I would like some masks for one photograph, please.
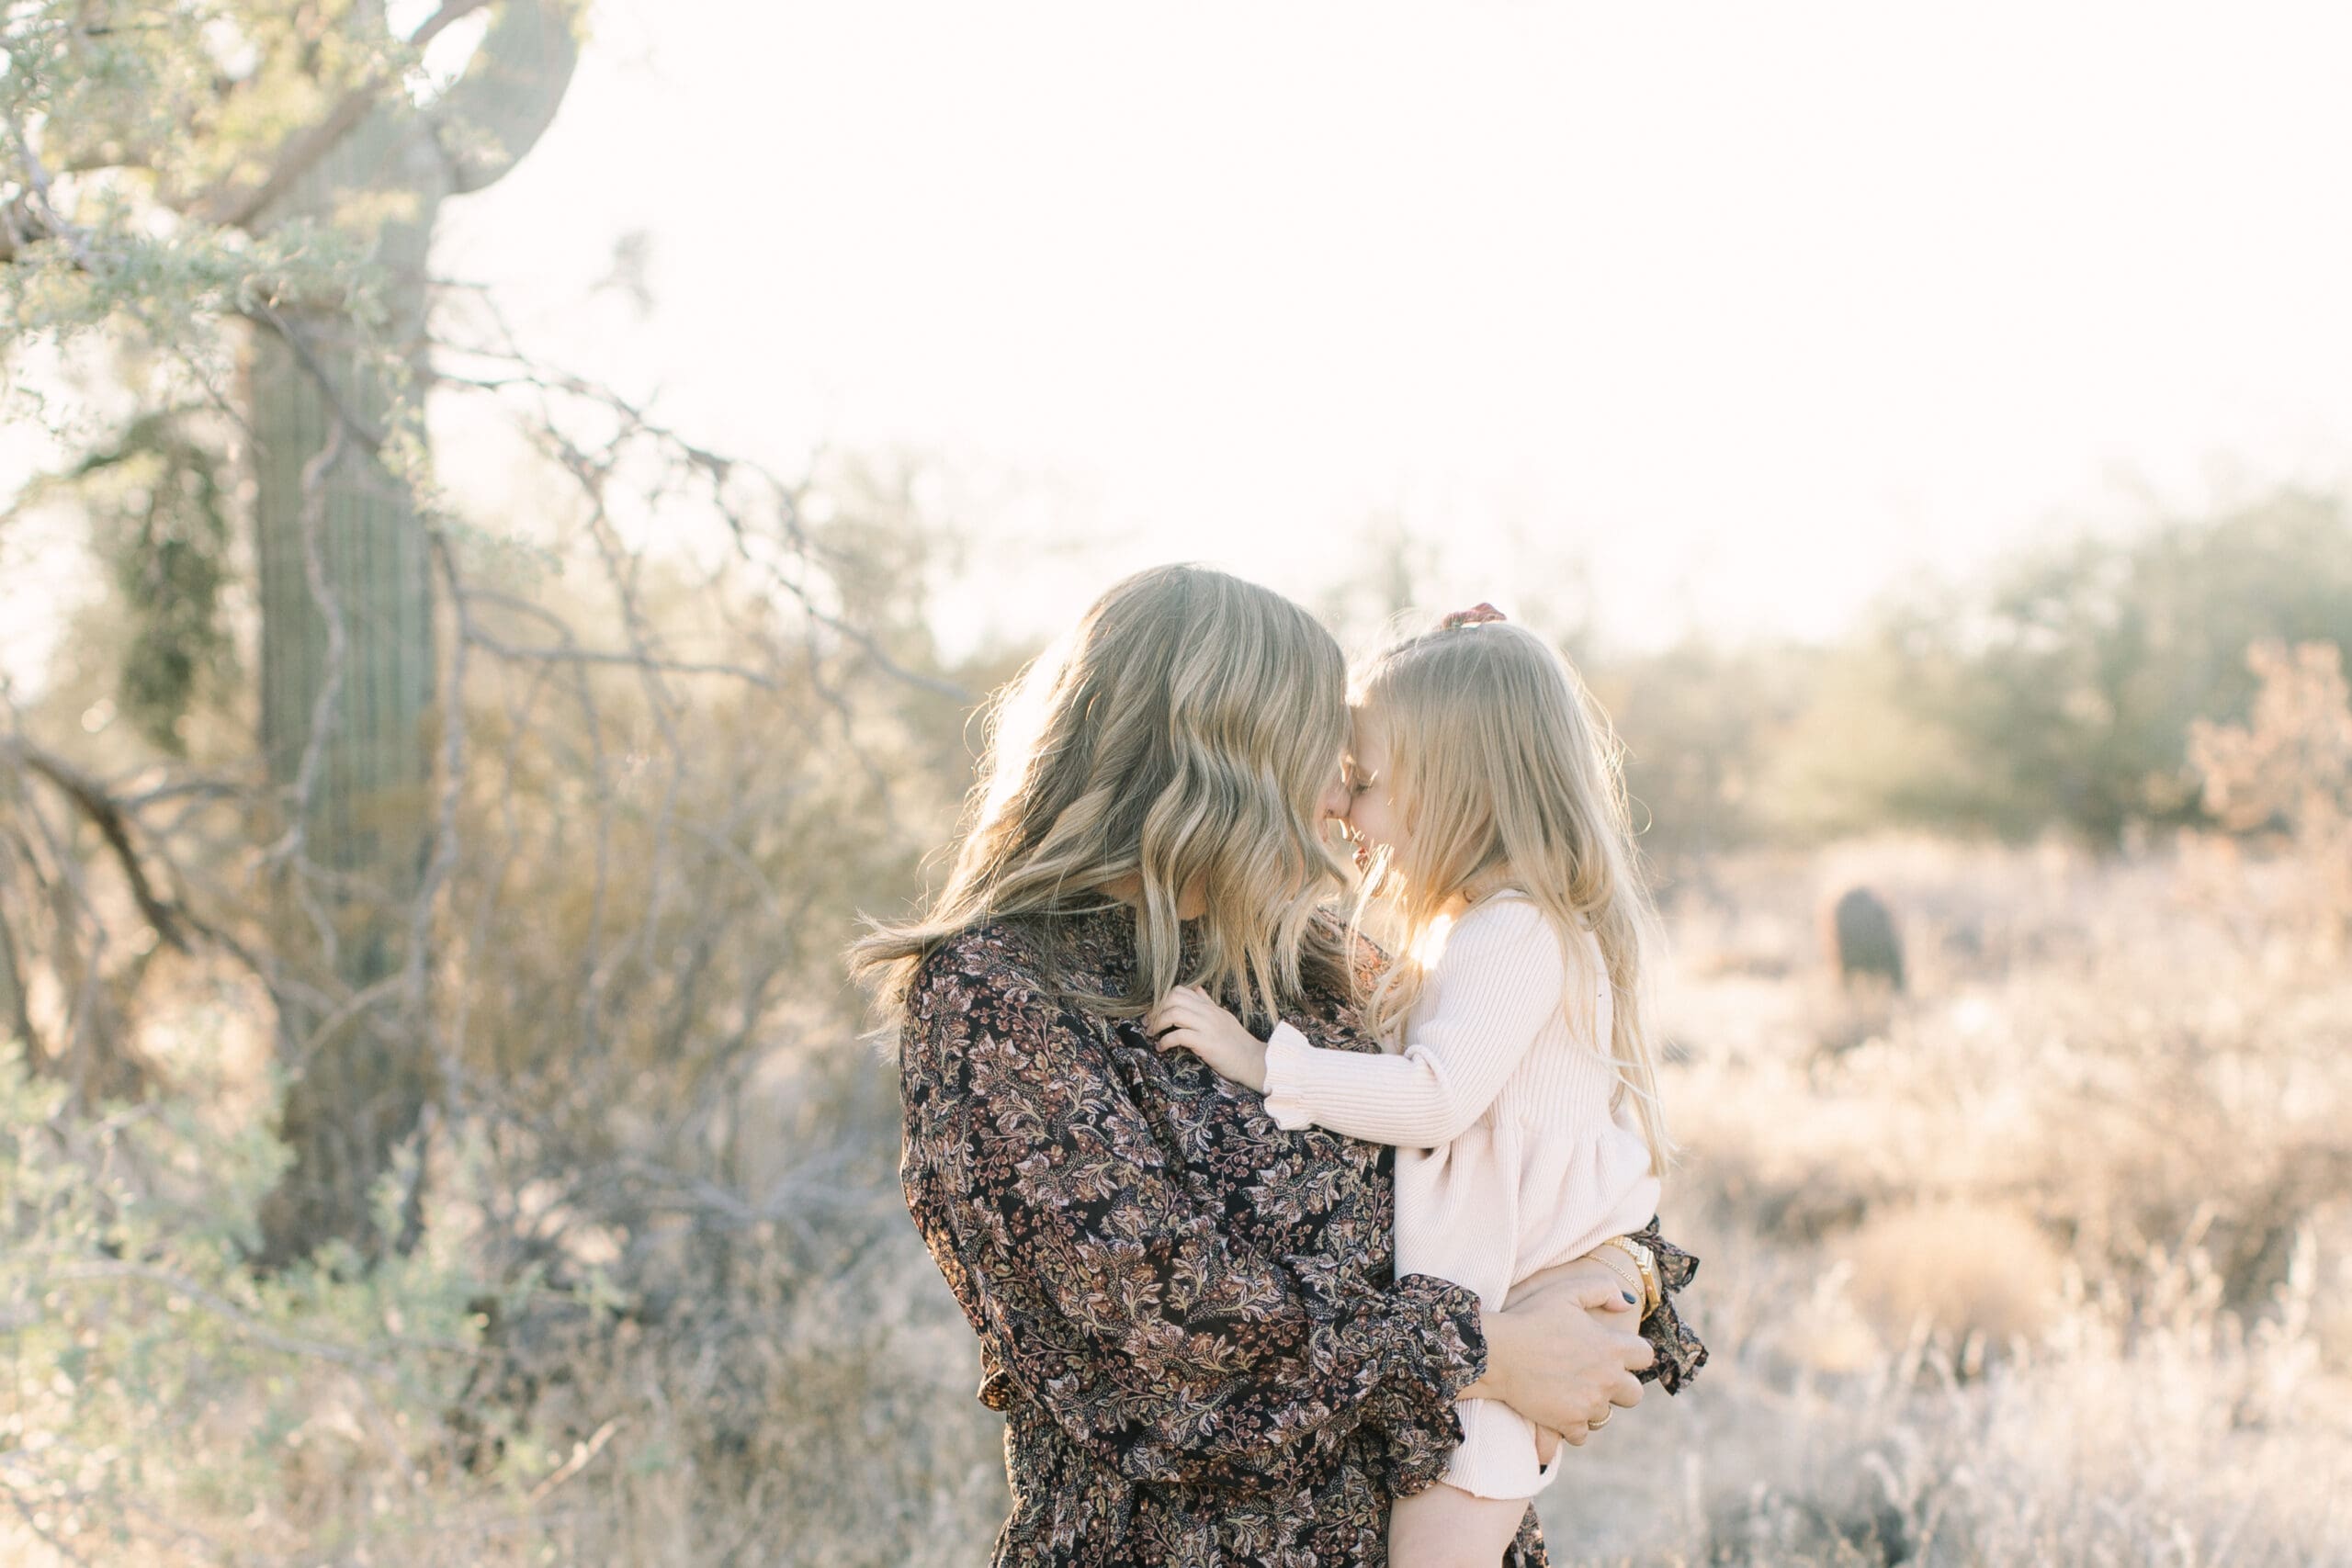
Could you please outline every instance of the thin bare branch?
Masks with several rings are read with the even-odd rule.
[[[0,736],[0,753],[11,756],[17,765],[52,784],[96,827],[122,871],[136,904],[160,939],[181,952],[188,950],[177,910],[155,894],[135,846],[122,807],[99,784],[63,761],[19,735]]]
[[[347,660],[348,638],[340,600],[326,568],[322,540],[327,479],[344,448],[345,425],[338,422],[330,427],[327,442],[305,465],[300,477],[301,503],[300,515],[306,577],[310,593],[324,622],[327,638],[326,669],[312,707],[305,746],[289,795],[288,826],[283,836],[264,856],[266,864],[300,856],[306,838],[308,818],[326,743],[334,727]],[[322,932],[331,955],[334,941],[330,924]]]

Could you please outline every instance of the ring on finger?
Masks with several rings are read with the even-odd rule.
[[[1601,1415],[1587,1423],[1588,1430],[1597,1430],[1607,1424],[1613,1415],[1613,1408],[1605,1409]]]

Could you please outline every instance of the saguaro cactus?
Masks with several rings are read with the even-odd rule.
[[[1894,915],[1885,902],[1868,886],[1848,888],[1825,912],[1824,924],[1829,939],[1827,942],[1839,982],[1849,988],[1860,984],[1877,984],[1899,993],[1904,988],[1905,977],[1902,944]]]
[[[279,848],[281,952],[301,956],[279,988],[281,1043],[292,1074],[280,1124],[295,1160],[263,1213],[267,1255],[286,1258],[340,1236],[370,1253],[382,1244],[368,1208],[369,1190],[435,1093],[435,1067],[411,996],[386,981],[401,974],[427,850],[435,660],[434,595],[425,534],[407,483],[390,469],[381,446],[401,398],[423,390],[428,244],[443,200],[494,183],[526,153],[555,115],[577,61],[571,7],[552,0],[505,0],[461,78],[422,108],[390,86],[356,112],[347,106],[294,138],[277,173],[242,197],[251,211],[217,214],[259,231],[295,218],[368,226],[383,286],[384,317],[363,334],[345,317],[292,304],[252,334],[243,395],[254,447],[256,547],[262,626],[260,718],[263,746],[289,815]]]

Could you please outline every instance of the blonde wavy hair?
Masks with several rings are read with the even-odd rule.
[[[1320,825],[1319,797],[1336,776],[1347,739],[1345,659],[1330,635],[1300,607],[1273,592],[1216,571],[1180,564],[1144,570],[1114,585],[1072,630],[999,694],[990,707],[987,754],[946,884],[924,913],[902,923],[874,922],[849,952],[852,973],[873,991],[885,1021],[897,1021],[922,961],[948,939],[986,919],[1080,914],[1111,905],[1103,886],[1133,875],[1141,883],[1133,992],[1114,998],[1067,989],[1069,998],[1110,1017],[1136,1017],[1176,984],[1192,984],[1261,1015],[1298,999],[1307,975],[1346,984],[1342,928],[1317,913],[1348,878]],[[1188,973],[1179,904],[1189,887],[1207,897]],[[1037,922],[1053,968],[1054,920]]]
[[[1622,748],[1607,717],[1568,663],[1543,638],[1515,624],[1490,622],[1442,627],[1395,642],[1360,671],[1350,696],[1357,720],[1385,740],[1388,792],[1408,829],[1405,853],[1375,857],[1355,911],[1359,930],[1375,895],[1389,904],[1396,956],[1363,999],[1368,1027],[1385,1038],[1401,1026],[1425,987],[1428,942],[1455,899],[1516,886],[1537,905],[1558,935],[1569,975],[1589,972],[1581,931],[1596,938],[1611,993],[1612,1027],[1607,1051],[1619,1080],[1612,1109],[1631,1094],[1656,1171],[1663,1173],[1672,1150],[1658,1101],[1655,1056],[1645,1008],[1645,956],[1655,944],[1657,920],[1639,867],[1622,771]]]

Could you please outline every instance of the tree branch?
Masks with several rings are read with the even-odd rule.
[[[278,148],[265,176],[251,185],[215,186],[179,206],[188,216],[210,223],[241,228],[250,224],[322,160],[381,100],[398,78],[391,70],[378,70],[344,96],[321,119],[290,135]],[[419,51],[453,24],[485,7],[492,0],[444,0],[443,6],[407,39],[409,49]]]
[[[183,953],[188,950],[177,910],[156,896],[130,839],[129,828],[116,802],[100,784],[62,760],[16,735],[0,739],[0,744],[23,768],[46,779],[63,795],[96,826],[121,867],[136,904],[160,938]]]
[[[721,519],[735,542],[737,557],[796,603],[807,619],[852,645],[881,672],[902,684],[964,705],[977,700],[975,694],[956,682],[907,668],[888,654],[870,633],[824,608],[804,584],[784,574],[772,560],[763,561],[752,545],[745,519],[717,492],[729,476],[740,472],[756,476],[790,516],[786,525],[796,550],[805,558],[811,548],[797,520],[797,498],[793,487],[758,464],[697,445],[619,394],[573,375],[544,370],[515,351],[503,352],[444,344],[478,358],[510,361],[521,367],[509,374],[469,377],[436,368],[434,384],[492,392],[521,389],[577,398],[609,411],[635,433],[669,448],[709,479]]]
[[[87,235],[56,210],[51,199],[51,177],[37,152],[22,122],[12,114],[5,122],[26,179],[26,188],[0,212],[0,241],[6,247],[0,260],[13,260],[21,249],[50,239],[62,242],[78,267],[95,276],[103,271],[98,257],[91,251]]]

